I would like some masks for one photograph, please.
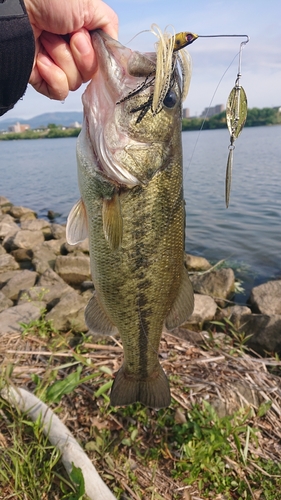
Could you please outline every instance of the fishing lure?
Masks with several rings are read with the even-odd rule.
[[[235,150],[234,142],[240,134],[244,126],[247,116],[247,99],[245,91],[240,84],[241,70],[241,56],[243,47],[249,40],[248,36],[246,41],[240,44],[238,71],[234,87],[231,91],[228,98],[226,108],[226,119],[228,128],[230,135],[230,141],[226,172],[225,189],[225,201],[227,209],[229,205],[232,175],[233,159],[234,148]]]
[[[234,150],[235,148],[234,143],[240,134],[244,126],[247,116],[247,99],[245,91],[240,84],[241,72],[241,60],[243,47],[248,43],[249,39],[248,35],[199,35],[188,32],[182,32],[175,35],[174,44],[174,52],[178,51],[191,43],[198,38],[223,37],[246,37],[245,41],[241,42],[240,46],[239,55],[238,71],[234,87],[231,91],[228,98],[226,108],[226,119],[227,125],[230,135],[230,141],[227,163],[225,186],[225,199],[227,209],[229,204],[232,177],[233,157]]]
[[[198,36],[191,33],[172,34],[166,31],[162,32],[156,24],[151,25],[151,31],[158,39],[156,46],[156,68],[155,72],[149,74],[141,84],[116,103],[119,104],[131,98],[151,86],[154,86],[153,94],[149,97],[147,101],[140,106],[131,110],[131,113],[140,112],[135,123],[140,123],[150,108],[154,116],[162,110],[164,100],[173,84],[173,74],[177,63],[179,63],[181,70],[182,81],[181,88],[181,97],[182,101],[186,98],[189,88],[191,73],[191,60],[189,54],[182,49],[196,39]],[[183,38],[186,35],[188,35],[188,40]]]

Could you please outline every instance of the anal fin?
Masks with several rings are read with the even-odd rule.
[[[122,243],[123,231],[123,223],[119,195],[118,193],[114,193],[111,199],[104,198],[103,201],[102,215],[103,217],[103,229],[105,237],[108,242],[111,249],[116,250],[120,247]]]
[[[117,328],[112,323],[106,314],[101,307],[97,299],[96,291],[93,295],[87,305],[85,311],[85,321],[87,326],[91,332],[97,335],[116,335],[118,332]]]
[[[170,330],[178,326],[186,321],[193,312],[194,304],[194,296],[192,284],[189,278],[187,270],[184,268],[182,280],[178,295],[166,319],[165,324],[168,330]]]

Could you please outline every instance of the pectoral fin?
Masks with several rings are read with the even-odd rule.
[[[121,246],[123,233],[123,223],[119,195],[120,194],[116,193],[109,199],[103,198],[103,207],[102,211],[103,221],[103,229],[105,237],[108,242],[111,249],[116,250]]]
[[[176,299],[166,319],[165,324],[168,330],[170,330],[178,326],[188,319],[191,314],[192,314],[194,306],[194,297],[193,288],[186,269],[184,267],[184,271],[182,281],[177,298]]]
[[[72,245],[76,244],[86,239],[88,235],[87,217],[86,212],[85,206],[81,198],[73,207],[70,212],[67,220],[66,231],[66,238],[68,243]]]
[[[87,326],[91,332],[97,335],[101,334],[102,335],[114,335],[118,333],[116,326],[112,324],[112,323],[103,310],[100,305],[97,299],[96,293],[95,291],[93,295],[87,305],[85,311],[85,321]]]

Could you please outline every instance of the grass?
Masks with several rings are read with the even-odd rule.
[[[173,402],[169,408],[156,411],[137,404],[122,408],[112,408],[109,403],[109,395],[114,373],[120,365],[122,350],[118,340],[108,339],[107,343],[93,343],[86,336],[75,337],[69,332],[63,335],[53,329],[42,315],[42,319],[25,326],[23,334],[9,336],[5,346],[0,351],[2,366],[1,384],[24,385],[52,407],[80,442],[103,478],[118,499],[168,500],[189,499],[244,500],[281,500],[281,468],[280,464],[281,440],[280,426],[281,402],[280,379],[268,371],[265,364],[249,357],[245,351],[243,336],[235,336],[232,323],[227,325],[233,338],[223,345],[210,335],[208,346],[195,346],[167,334],[161,344],[161,351],[164,356],[163,366],[169,374]],[[32,423],[4,400],[0,398],[0,499],[16,498],[20,500],[53,499],[81,500],[85,498],[80,470],[74,469],[72,481],[66,476],[58,452],[43,434],[40,420]],[[243,384],[252,392],[257,391],[252,402],[241,388]],[[280,368],[280,360],[269,360],[270,367]]]
[[[0,397],[1,430],[0,435],[0,448],[1,452],[0,465],[0,498],[6,499],[13,498],[20,500],[38,500],[51,498],[56,499],[80,500],[81,496],[81,486],[83,489],[83,483],[78,484],[73,470],[73,480],[68,479],[60,461],[60,452],[48,442],[48,438],[44,435],[40,419],[32,423],[25,415],[20,413]]]

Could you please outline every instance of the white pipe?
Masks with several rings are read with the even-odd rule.
[[[68,474],[70,474],[72,469],[72,464],[81,469],[84,478],[85,486],[85,491],[90,500],[117,500],[101,478],[90,460],[72,434],[48,406],[31,393],[24,389],[10,387],[1,390],[1,396],[14,406],[18,407],[21,411],[26,412],[29,417],[32,421],[36,421],[39,416],[41,416],[44,434],[47,436],[52,445],[56,446],[62,454],[62,461]]]

